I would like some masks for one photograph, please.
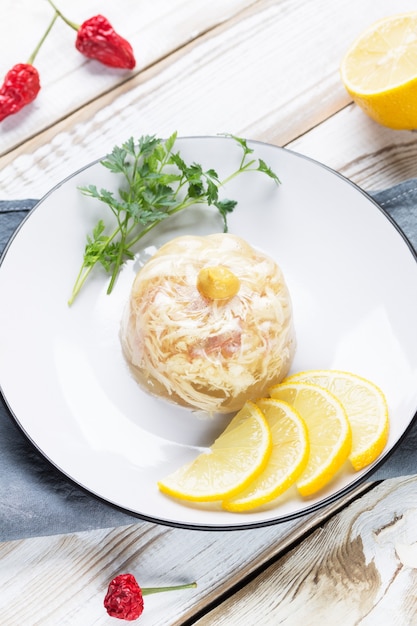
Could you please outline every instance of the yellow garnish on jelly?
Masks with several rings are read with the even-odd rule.
[[[225,266],[218,265],[216,266],[204,267],[199,272],[197,278],[197,290],[205,297],[214,300],[222,300],[229,299],[236,295],[240,288],[240,282],[237,276]]]

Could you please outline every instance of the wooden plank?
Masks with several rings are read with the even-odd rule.
[[[109,68],[87,59],[75,49],[76,32],[61,20],[57,21],[36,58],[35,64],[40,74],[42,88],[34,103],[18,114],[3,121],[0,126],[0,155],[4,153],[57,122],[118,85],[122,85],[128,80],[202,34],[210,30],[256,2],[256,0],[201,0],[197,3],[191,0],[122,0],[115,4],[112,0],[90,0],[87,8],[84,0],[72,0],[71,4],[56,2],[68,18],[78,24],[96,14],[105,15],[117,31],[130,42],[134,50],[137,64],[133,71]],[[31,0],[2,0],[0,12],[0,41],[8,43],[0,58],[0,76],[4,76],[15,63],[26,61],[46,28],[54,12],[47,2],[35,3]],[[9,32],[17,33],[17,37],[10,37]]]
[[[0,544],[0,586],[2,590],[0,605],[2,623],[12,626],[23,624],[46,626],[85,624],[103,625],[111,623],[102,606],[107,584],[117,573],[132,572],[142,586],[154,586],[198,581],[198,589],[145,597],[146,610],[141,618],[142,626],[178,626],[249,575],[318,525],[369,486],[363,486],[354,493],[312,515],[274,526],[234,532],[194,531],[164,527],[144,522],[121,528],[30,539]],[[21,589],[25,590],[23,603]]]
[[[384,624],[403,626],[411,626],[417,623],[417,598],[415,592],[417,581],[417,477],[387,480],[335,516],[282,558],[268,568],[254,580],[206,615],[193,623],[197,626],[238,626],[250,626],[261,623],[265,626],[280,624],[295,626],[305,623],[313,626],[328,623],[340,623],[344,626]]]
[[[366,116],[358,106],[351,104],[336,115],[314,128],[309,132],[288,145],[289,148],[321,162],[336,170],[366,190],[378,190],[417,176],[417,135],[415,131],[404,131],[392,130],[381,126]]]
[[[230,132],[284,146],[347,105],[350,101],[339,79],[339,63],[343,53],[353,39],[367,24],[383,14],[408,10],[414,6],[414,0],[382,0],[376,3],[371,0],[341,0],[337,3],[321,0],[311,3],[295,0],[290,3],[263,0],[208,33],[163,61],[123,84],[111,94],[98,99],[83,114],[76,113],[17,152],[12,152],[0,159],[0,185],[3,197],[38,197],[81,165],[96,159],[129,136],[147,133],[165,135],[177,130],[181,135],[200,135]],[[330,145],[330,149],[342,153],[341,146]],[[31,176],[26,175],[32,167]]]

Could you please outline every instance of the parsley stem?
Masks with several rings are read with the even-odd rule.
[[[157,226],[161,223],[156,221],[150,224],[142,229],[133,239],[129,241],[129,248],[133,247],[136,243]],[[193,198],[187,202],[184,202],[167,212],[167,216],[171,216],[188,207],[198,204],[202,204],[203,202]]]
[[[84,261],[76,278],[70,299],[68,301],[68,305],[71,306],[78,295],[92,270],[98,261],[97,260],[93,263],[87,265],[84,256]],[[111,242],[117,236],[120,231],[120,227],[117,227],[113,232],[107,239],[105,245],[103,245],[101,251],[102,255]]]
[[[94,266],[92,265],[86,268],[83,264],[77,276],[71,295],[70,299],[68,301],[68,305],[71,306],[79,293]]]
[[[256,164],[256,160],[252,160],[246,164],[244,164],[244,161],[245,157],[243,157],[239,169],[238,169],[223,180],[222,179],[221,185],[223,186],[239,175],[244,172],[251,171],[258,171],[258,168],[251,168],[251,167],[255,162]]]
[[[113,288],[123,262],[123,256],[125,249],[126,233],[126,229],[128,222],[128,217],[126,217],[122,225],[119,224],[119,230],[121,234],[120,243],[118,250],[118,254],[115,262],[114,267],[109,285],[108,284],[107,294],[110,294]]]

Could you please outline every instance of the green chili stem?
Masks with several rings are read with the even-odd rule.
[[[67,24],[72,28],[77,31],[79,30],[80,26],[67,18],[57,7],[52,0],[47,0],[49,3],[54,9],[59,17]]]
[[[45,40],[49,34],[55,22],[58,17],[58,12],[57,14],[56,10],[54,16],[40,40],[32,53],[29,58],[27,62],[28,65],[32,65],[34,62],[36,56]]]
[[[174,586],[160,587],[142,588],[141,587],[142,595],[148,595],[161,592],[169,591],[186,589],[191,588],[196,588],[198,583],[195,582],[191,583],[182,585]]]

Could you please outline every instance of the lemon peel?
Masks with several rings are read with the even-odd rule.
[[[349,459],[354,469],[358,471],[375,461],[382,452],[388,440],[389,428],[389,414],[387,402],[384,393],[376,384],[362,377],[352,373],[338,370],[309,370],[292,375],[285,380],[292,382],[302,381],[316,384],[327,389],[336,396],[345,408],[352,431],[352,448]]]
[[[232,496],[243,489],[262,472],[268,461],[272,450],[272,438],[269,426],[261,410],[253,402],[247,402],[239,412],[234,416],[229,424],[215,441],[208,451],[200,454],[191,462],[182,466],[171,474],[158,482],[159,489],[165,494],[191,502],[210,502],[220,500]]]
[[[271,431],[272,439],[272,451],[265,469],[242,491],[233,498],[225,500],[222,504],[224,509],[234,512],[245,512],[261,506],[274,500],[292,486],[302,473],[307,463],[309,455],[309,444],[307,430],[304,422],[298,412],[288,404],[272,398],[257,399],[256,404],[262,411],[266,418]]]
[[[352,443],[352,437],[350,425],[344,407],[336,397],[329,391],[313,384],[301,382],[284,382],[270,388],[270,396],[287,402],[299,412],[307,427],[310,449],[309,459],[306,468],[297,482],[297,487],[300,494],[305,497],[313,495],[329,483],[344,464],[350,454]]]
[[[342,83],[356,104],[362,108],[365,113],[377,122],[392,129],[417,129],[417,11],[387,17],[376,22],[363,32],[352,44],[342,59],[340,70]]]

